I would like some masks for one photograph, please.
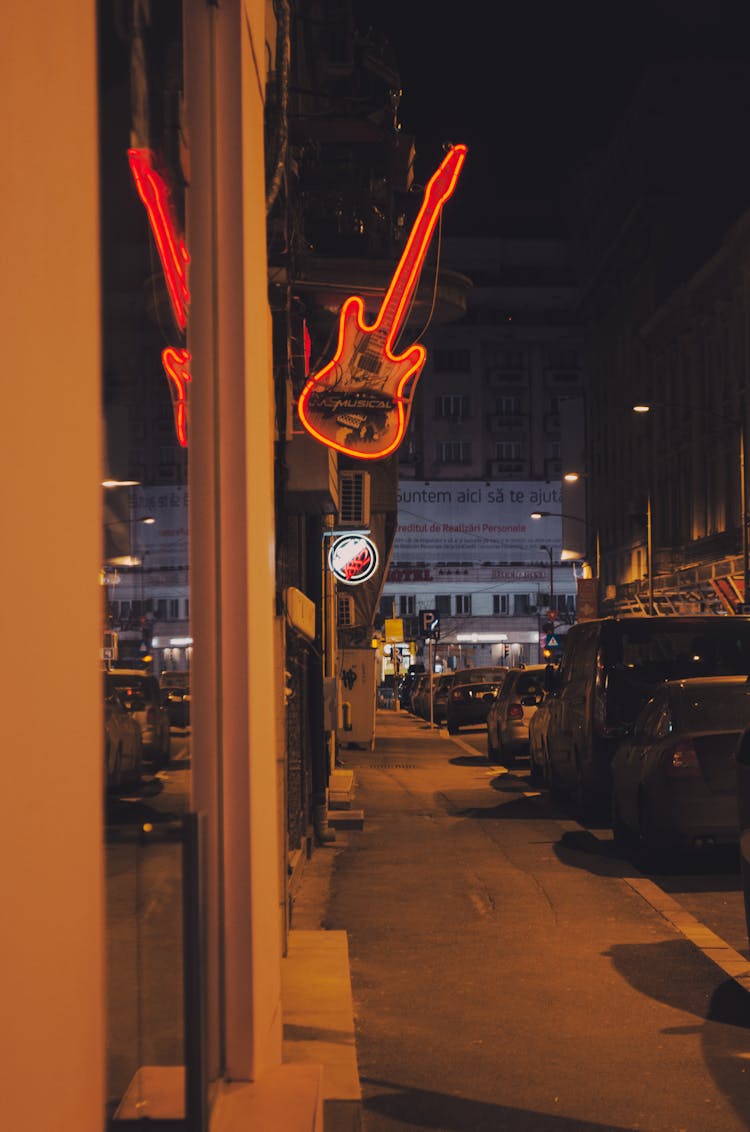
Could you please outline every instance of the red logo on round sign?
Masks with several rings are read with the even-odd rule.
[[[343,535],[335,541],[330,549],[328,559],[329,567],[338,580],[350,585],[360,584],[372,577],[378,567],[378,554],[374,542],[362,535]]]

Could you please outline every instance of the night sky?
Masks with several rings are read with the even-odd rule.
[[[417,179],[423,183],[440,162],[443,142],[465,142],[470,153],[462,178],[463,196],[478,194],[509,199],[543,199],[557,196],[568,174],[585,154],[603,143],[622,112],[643,69],[649,63],[694,58],[750,58],[750,0],[515,0],[480,0],[447,8],[420,0],[354,0],[355,14],[359,28],[373,27],[391,42],[401,74],[403,93],[399,116],[404,130],[417,136]]]

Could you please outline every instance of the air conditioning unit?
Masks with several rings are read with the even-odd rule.
[[[369,525],[370,519],[370,472],[349,469],[339,471],[339,525],[346,526],[360,527]]]

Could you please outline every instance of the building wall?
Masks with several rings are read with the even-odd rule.
[[[571,418],[578,424],[583,413],[582,337],[576,319],[577,294],[567,241],[559,237],[492,236],[461,233],[444,238],[440,263],[471,280],[466,315],[458,321],[430,328],[424,339],[429,354],[418,385],[411,425],[399,455],[399,525],[384,593],[383,608],[406,614],[439,606],[442,611],[440,651],[449,663],[495,663],[507,653],[511,660],[537,663],[544,619],[551,603],[569,620],[576,606],[576,574],[572,564],[560,561],[572,535],[562,527],[563,497],[560,480],[570,442],[581,448],[581,428],[564,435],[561,408],[575,405]],[[535,508],[552,514],[537,522],[529,517]],[[584,539],[575,538],[580,560],[585,557]],[[452,491],[450,505],[441,501],[441,488]],[[408,575],[414,566],[424,568],[419,579]],[[450,232],[450,205],[444,227]],[[461,485],[466,489],[466,503],[461,503]]]
[[[7,798],[0,837],[3,866],[3,928],[0,937],[2,1000],[3,1126],[16,1132],[95,1130],[102,1126],[104,1107],[104,963],[102,714],[100,676],[101,617],[99,572],[102,556],[102,451],[95,6],[87,3],[65,7],[43,0],[9,13],[0,49],[0,75],[6,156],[2,181],[2,382],[0,386],[0,488],[5,535],[0,574],[4,602],[2,674],[3,700],[3,780]]]
[[[192,258],[193,307],[188,335],[193,363],[190,521],[193,641],[193,751],[194,807],[206,815],[208,886],[208,926],[209,1076],[249,1082],[281,1059],[280,973],[282,919],[280,809],[277,767],[283,751],[281,717],[283,703],[275,612],[273,454],[274,430],[270,324],[267,298],[263,126],[265,76],[256,67],[273,55],[273,27],[265,27],[265,5],[257,0],[208,7],[197,1],[187,5],[186,46],[192,175],[188,196],[188,241]]]

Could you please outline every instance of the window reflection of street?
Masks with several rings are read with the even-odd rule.
[[[184,863],[181,821],[190,805],[190,727],[172,730],[169,764],[156,774],[145,772],[136,788],[131,786],[107,798],[106,815],[107,992],[108,1012],[107,1077],[108,1114],[112,1115],[136,1080],[140,1067],[148,1064],[168,1073],[178,1072],[185,1061],[183,901]]]

